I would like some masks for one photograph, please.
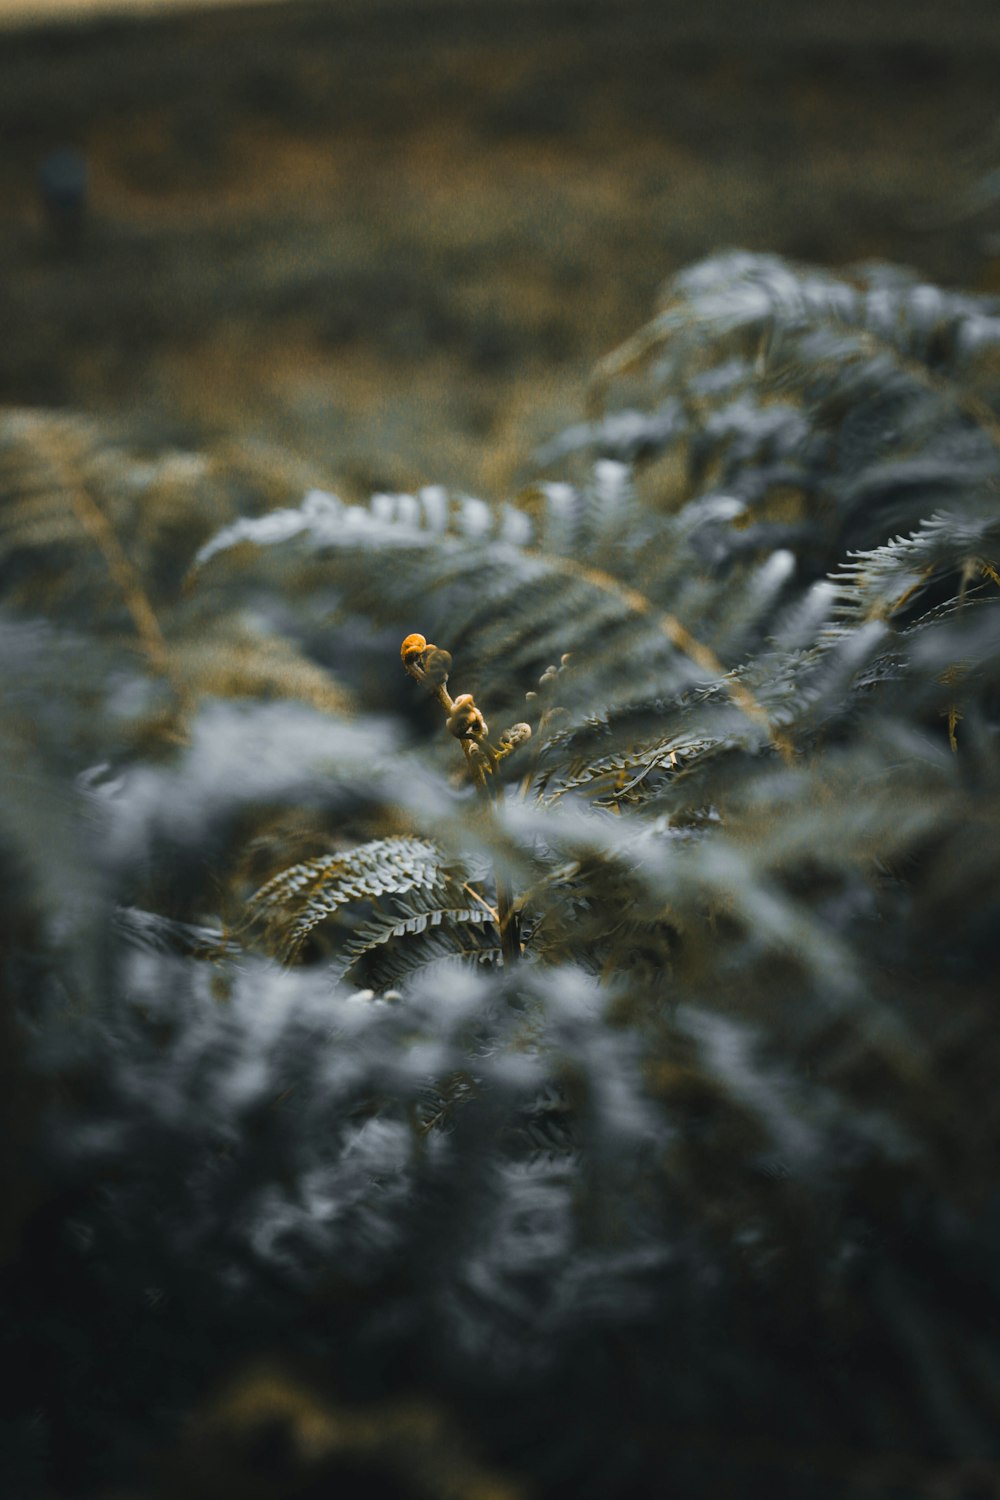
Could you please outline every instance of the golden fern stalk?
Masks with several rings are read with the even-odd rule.
[[[531,736],[528,723],[520,722],[505,731],[496,747],[490,742],[488,725],[470,692],[452,698],[447,687],[452,661],[451,653],[427,641],[423,634],[413,633],[404,638],[401,648],[401,659],[408,674],[433,692],[446,715],[446,726],[462,747],[470,775],[489,816],[503,797],[503,788],[495,774],[500,761]],[[509,880],[499,867],[495,867],[497,902],[497,919],[504,965],[510,969],[522,955],[518,917],[513,905]]]

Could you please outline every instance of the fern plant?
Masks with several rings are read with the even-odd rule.
[[[650,374],[655,403],[648,419],[634,409],[581,429],[561,445],[599,449],[592,476],[579,484],[540,483],[501,511],[433,490],[414,496],[378,496],[367,511],[315,493],[297,510],[235,524],[204,547],[196,567],[219,569],[222,555],[249,543],[285,552],[294,589],[308,560],[321,558],[342,609],[408,625],[417,610],[462,647],[463,669],[494,714],[516,714],[525,684],[545,669],[529,704],[535,734],[517,779],[517,798],[500,818],[503,865],[512,869],[537,940],[561,943],[551,903],[577,902],[579,843],[595,842],[604,873],[622,825],[629,866],[641,827],[658,859],[678,841],[712,848],[740,828],[731,804],[748,777],[802,784],[790,821],[795,825],[826,771],[818,752],[833,738],[848,757],[889,718],[957,746],[958,720],[985,712],[982,650],[990,652],[997,538],[995,423],[977,388],[999,329],[991,309],[974,299],[943,294],[882,270],[855,285],[760,258],[725,258],[680,278],[662,315],[602,373],[666,352]],[[545,825],[547,869],[516,842],[515,823],[531,802],[553,809]],[[680,502],[655,487],[666,456],[688,467],[689,497]],[[548,829],[568,827],[586,804],[592,821],[552,858]],[[775,506],[798,510],[798,523],[772,519]],[[397,579],[387,601],[379,581],[384,567]],[[587,926],[587,954],[601,951],[596,930]],[[593,895],[579,894],[583,909],[596,921]],[[915,662],[939,661],[937,673],[921,672]],[[890,530],[910,519],[908,537]]]
[[[221,1493],[247,1471],[262,1496],[389,1484],[405,1495],[445,1494],[440,1455],[460,1429],[469,1447],[447,1492],[593,1496],[756,1494],[964,1494],[999,1461],[1000,1393],[991,1330],[997,1314],[995,930],[1000,915],[997,354],[997,307],[880,267],[834,277],[764,257],[722,256],[675,279],[655,320],[598,371],[592,416],[537,457],[537,477],[508,504],[427,489],[350,507],[288,460],[146,458],[119,441],[53,418],[8,418],[2,738],[14,775],[2,791],[6,1017],[12,1055],[7,1356],[26,1376],[6,1447],[16,1494]],[[177,487],[160,527],[145,506],[166,469]]]

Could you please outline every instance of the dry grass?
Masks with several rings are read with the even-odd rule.
[[[508,1],[385,18],[355,6],[288,6],[11,36],[0,60],[0,126],[8,149],[0,171],[0,271],[9,296],[0,361],[0,401],[125,412],[156,439],[195,443],[250,430],[320,461],[346,495],[436,480],[495,493],[519,483],[525,453],[575,413],[589,365],[647,316],[661,280],[680,265],[724,245],[740,244],[833,264],[877,255],[920,265],[937,281],[989,281],[973,232],[927,228],[921,208],[949,202],[992,113],[997,52],[985,19],[974,48],[959,27],[917,43],[920,12],[895,43],[871,45],[853,23],[821,43],[802,19],[780,38],[719,30],[724,4],[704,9],[699,42],[694,8],[528,7]],[[47,241],[35,199],[35,170],[46,149],[68,140],[85,148],[91,172],[91,221],[80,253],[61,257]]]

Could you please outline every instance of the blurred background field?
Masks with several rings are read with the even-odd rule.
[[[431,0],[425,4],[328,1],[213,9],[7,7],[0,36],[0,403],[65,407],[114,417],[154,444],[203,445],[238,434],[295,449],[348,498],[437,480],[493,496],[515,487],[537,445],[580,414],[590,365],[649,316],[661,281],[686,262],[736,244],[833,266],[878,257],[912,265],[943,284],[1000,288],[1000,264],[988,212],[978,212],[974,185],[995,165],[1000,23],[995,4],[767,5]],[[87,216],[78,239],[62,242],[41,210],[38,170],[52,151],[78,150],[88,170]]]

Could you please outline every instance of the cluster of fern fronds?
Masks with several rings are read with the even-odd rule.
[[[274,454],[145,455],[69,419],[14,413],[1,422],[5,783],[0,804],[8,1093],[7,1362],[26,1372],[4,1447],[18,1495],[227,1493],[595,1496],[996,1494],[1000,1459],[1000,1220],[995,951],[1000,921],[1000,308],[877,266],[841,277],[733,254],[701,264],[672,282],[659,315],[597,372],[590,417],[537,456],[537,480],[503,505],[432,489],[346,506],[317,476]]]

